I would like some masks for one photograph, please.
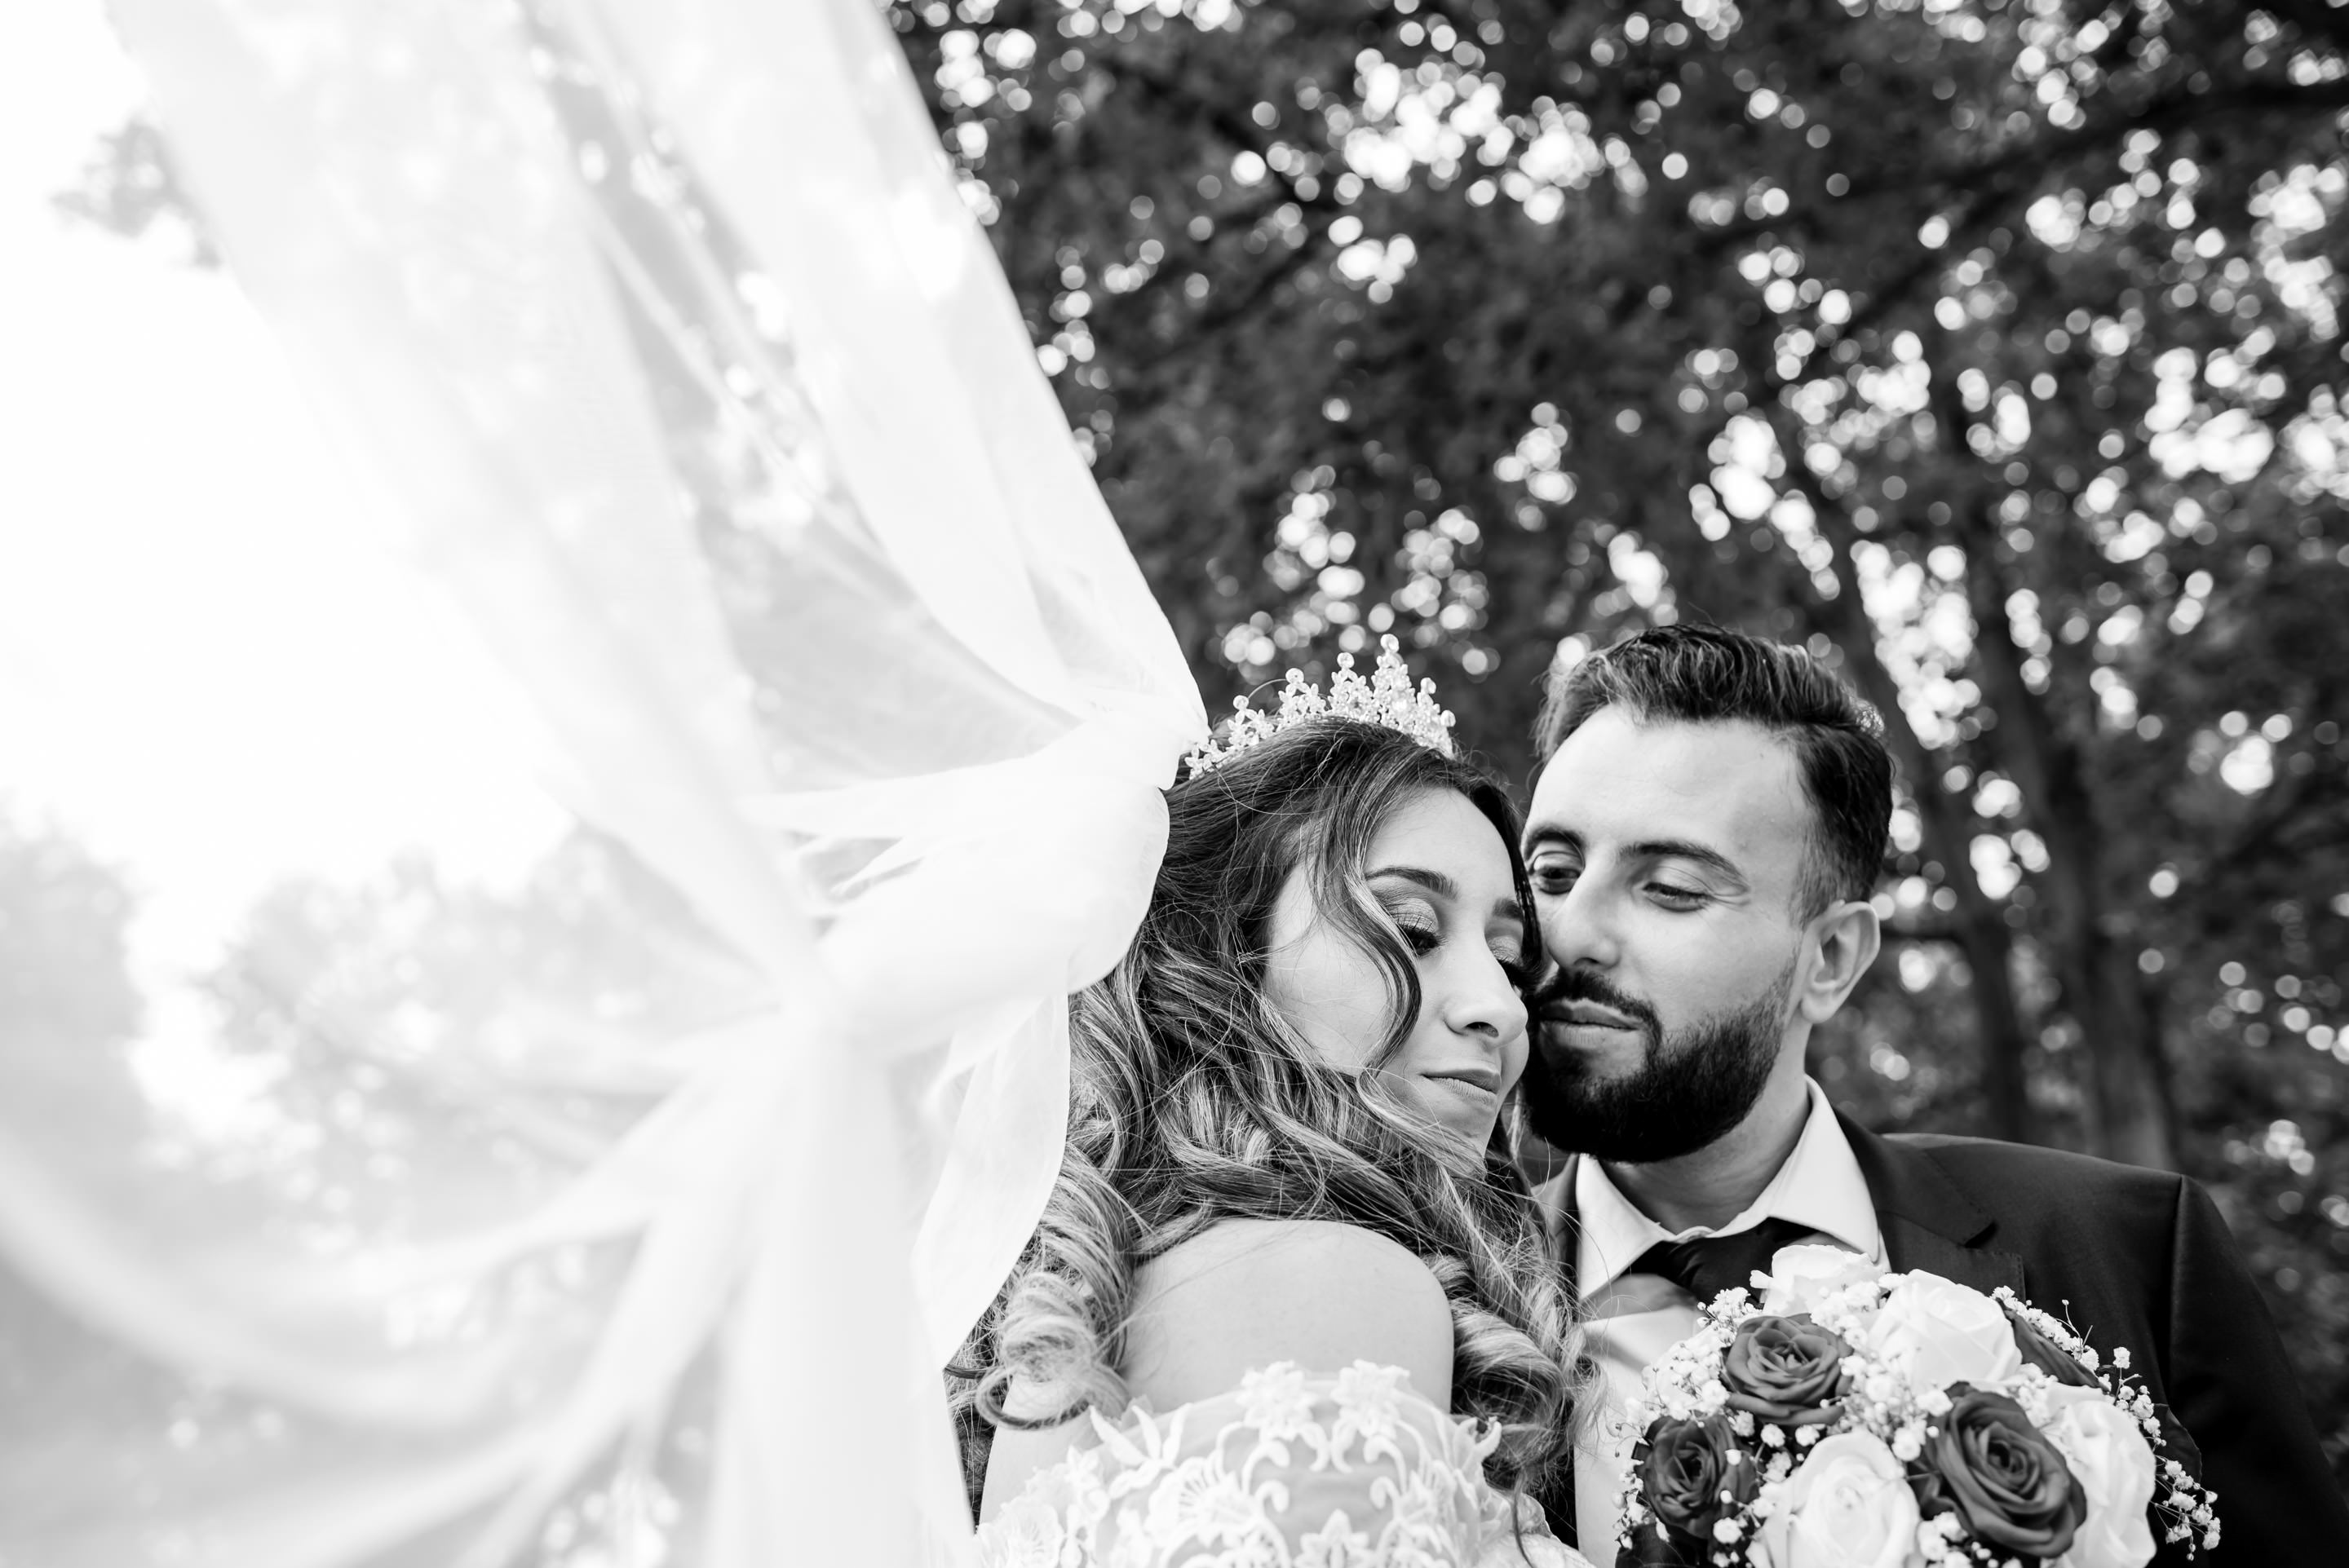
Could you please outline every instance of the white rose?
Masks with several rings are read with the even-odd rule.
[[[1910,1568],[1921,1559],[1915,1547],[1920,1509],[1900,1465],[1878,1438],[1864,1431],[1838,1433],[1820,1440],[1785,1484],[1778,1510],[1761,1526],[1760,1542],[1769,1568]]]
[[[2046,1399],[2053,1415],[2044,1432],[2064,1456],[2085,1495],[2086,1514],[2069,1551],[2057,1560],[2054,1568],[2141,1568],[2154,1557],[2156,1544],[2147,1516],[2155,1488],[2155,1454],[2136,1422],[2095,1389],[2066,1386],[2050,1389]]]
[[[1787,1315],[1811,1313],[1821,1300],[1849,1285],[1876,1278],[1884,1271],[1870,1259],[1840,1247],[1818,1243],[1801,1243],[1780,1248],[1774,1257],[1768,1271],[1774,1282],[1764,1295],[1761,1309],[1768,1313]]]
[[[2003,1387],[2018,1376],[2023,1363],[2003,1308],[1992,1298],[1938,1275],[1921,1272],[1910,1274],[1892,1289],[1868,1332],[1866,1350],[1901,1375],[1923,1387],[1942,1388],[1961,1381],[1978,1387]]]

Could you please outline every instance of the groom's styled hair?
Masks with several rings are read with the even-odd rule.
[[[1554,676],[1536,728],[1537,758],[1545,766],[1570,736],[1599,710],[1619,706],[1636,721],[1750,722],[1785,741],[1793,749],[1815,822],[1796,896],[1796,917],[1807,921],[1838,900],[1866,899],[1872,893],[1889,842],[1893,769],[1878,713],[1806,650],[1713,625],[1675,625],[1640,632]]]

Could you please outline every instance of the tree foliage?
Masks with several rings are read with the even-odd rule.
[[[2349,801],[2340,726],[2349,641],[2341,278],[2349,15],[2320,4],[1677,3],[1361,0],[926,0],[891,10],[974,205],[988,222],[1076,433],[1213,697],[1394,633],[1441,681],[1467,737],[1519,781],[1544,676],[1630,628],[1692,615],[1810,643],[1878,705],[1903,773],[1888,959],[1815,1063],[1832,1089],[1878,1123],[2031,1137],[2189,1171],[2220,1189],[2293,1342],[2338,1452],[2349,1451],[2349,1181],[2341,987],[2349,945]]]

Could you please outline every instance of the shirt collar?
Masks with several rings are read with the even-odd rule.
[[[1880,1231],[1866,1181],[1825,1093],[1814,1080],[1806,1079],[1809,1110],[1794,1150],[1751,1205],[1719,1228],[1696,1227],[1676,1234],[1667,1231],[1625,1198],[1596,1159],[1576,1161],[1574,1198],[1581,1226],[1575,1265],[1577,1292],[1586,1301],[1622,1274],[1655,1243],[1741,1232],[1774,1216],[1800,1223],[1865,1256],[1880,1256]]]

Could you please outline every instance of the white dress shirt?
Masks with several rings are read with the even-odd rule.
[[[1638,1436],[1627,1415],[1646,1367],[1699,1326],[1697,1302],[1686,1291],[1657,1275],[1627,1272],[1653,1243],[1744,1232],[1768,1218],[1782,1218],[1811,1228],[1813,1241],[1828,1241],[1882,1263],[1881,1234],[1866,1181],[1823,1090],[1808,1079],[1809,1112],[1789,1157],[1752,1204],[1723,1226],[1670,1233],[1625,1198],[1596,1159],[1577,1160],[1573,1200],[1581,1222],[1573,1276],[1588,1321],[1587,1350],[1601,1370],[1599,1418],[1587,1431],[1575,1460],[1576,1522],[1580,1549],[1597,1563],[1612,1562],[1611,1531],[1628,1476],[1630,1454]],[[1565,1211],[1563,1176],[1538,1190],[1555,1246]]]

